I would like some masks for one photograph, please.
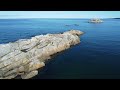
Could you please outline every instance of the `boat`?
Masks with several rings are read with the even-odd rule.
[[[71,26],[69,25],[64,25],[67,26]]]
[[[75,26],[79,26],[79,24],[74,24]]]

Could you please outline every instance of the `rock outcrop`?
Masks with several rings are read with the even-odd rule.
[[[92,19],[88,22],[91,23],[102,23],[104,21],[100,19]]]
[[[38,74],[38,72],[37,70],[42,67],[45,66],[45,61],[51,58],[50,57],[50,56],[58,52],[60,52],[66,49],[70,48],[71,45],[74,45],[80,43],[80,39],[79,36],[84,33],[78,30],[71,30],[66,32],[65,32],[61,34],[54,34],[40,35],[33,37],[30,39],[22,39],[12,43],[4,44],[0,44],[0,79],[11,79],[17,77],[15,76],[19,76],[23,79],[28,79]]]

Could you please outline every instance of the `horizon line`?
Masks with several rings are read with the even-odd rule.
[[[37,17],[27,17],[23,18],[0,18],[1,19],[95,19],[93,18],[64,18],[60,17],[56,18],[47,18],[43,17],[45,18]],[[106,17],[102,18],[98,18],[101,19],[107,19],[120,18],[118,17],[111,17],[105,18]]]

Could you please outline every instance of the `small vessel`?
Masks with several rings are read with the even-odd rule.
[[[67,26],[71,26],[69,25],[64,25]]]
[[[102,23],[104,21],[100,19],[92,19],[88,22],[91,23]]]

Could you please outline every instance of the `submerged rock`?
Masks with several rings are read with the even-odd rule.
[[[10,79],[15,78],[15,77],[20,75],[22,79],[26,79],[31,78],[36,75],[38,74],[38,72],[37,70],[42,67],[45,66],[45,61],[49,59],[54,54],[58,52],[60,52],[66,49],[70,48],[71,45],[74,45],[80,43],[80,39],[79,36],[84,33],[78,30],[69,30],[71,31],[67,31],[61,34],[54,34],[40,35],[33,37],[30,39],[25,39],[19,40],[13,43],[4,44],[0,44],[0,79]]]

